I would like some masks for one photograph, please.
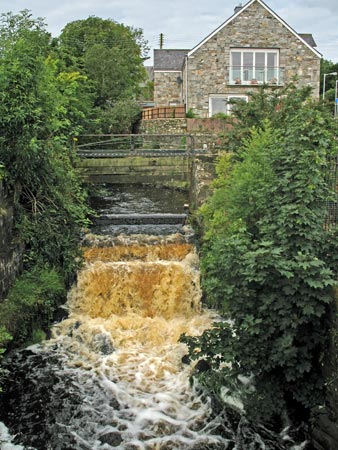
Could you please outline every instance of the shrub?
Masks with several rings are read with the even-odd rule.
[[[205,221],[205,241],[203,247],[202,265],[203,285],[210,305],[217,308],[232,321],[233,338],[224,342],[224,331],[216,325],[210,343],[202,335],[199,356],[210,362],[215,352],[213,346],[231,365],[234,378],[241,374],[255,379],[255,400],[246,399],[246,408],[254,412],[265,411],[265,421],[285,407],[302,409],[303,419],[309,410],[322,402],[325,388],[321,370],[321,362],[325,351],[329,324],[327,316],[333,298],[332,289],[336,284],[335,256],[338,252],[337,243],[325,229],[326,201],[332,197],[327,185],[328,157],[338,152],[332,120],[319,105],[304,102],[300,94],[297,109],[294,103],[282,115],[278,127],[271,128],[266,121],[260,122],[258,129],[253,130],[231,162],[222,165],[214,194],[201,211]],[[224,362],[221,358],[210,366],[222,372]],[[206,380],[215,378],[206,376]]]

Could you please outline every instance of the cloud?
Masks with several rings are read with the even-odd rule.
[[[240,2],[236,0],[227,1],[221,0],[195,0],[192,5],[191,0],[136,0],[72,0],[59,0],[55,3],[42,0],[30,0],[28,8],[26,0],[1,0],[1,12],[11,11],[16,12],[25,9],[30,9],[34,16],[45,17],[48,25],[48,29],[53,35],[57,36],[65,25],[72,21],[86,18],[91,15],[106,18],[110,18],[130,26],[143,29],[146,38],[152,47],[158,47],[160,33],[164,34],[166,48],[191,48],[197,44],[233,14],[234,9]],[[306,0],[296,4],[294,0],[265,0],[269,7],[273,10],[293,28],[298,32],[305,32],[312,33],[318,45],[318,49],[326,59],[330,59],[338,62],[338,15],[337,0]]]

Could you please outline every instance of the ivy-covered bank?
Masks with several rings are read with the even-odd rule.
[[[80,255],[78,248],[79,234],[86,222],[87,208],[80,180],[73,170],[67,135],[74,132],[75,121],[71,124],[66,116],[70,113],[69,102],[75,97],[79,86],[75,77],[61,75],[56,69],[56,64],[50,56],[50,38],[41,21],[33,21],[28,13],[18,16],[2,16],[0,30],[1,55],[0,62],[0,145],[1,178],[13,206],[13,231],[12,240],[23,248],[23,270],[0,305],[0,349],[2,353],[5,345],[17,346],[43,337],[59,304],[64,301],[65,293],[77,267]],[[73,114],[79,112],[73,107]]]
[[[336,224],[327,227],[327,203],[337,201],[336,187],[327,182],[332,168],[330,158],[337,156],[337,125],[323,104],[309,101],[307,89],[296,90],[291,86],[284,91],[266,92],[264,88],[246,104],[238,106],[235,113],[238,121],[229,144],[234,151],[221,157],[218,164],[218,176],[214,184],[214,193],[199,212],[203,230],[202,264],[204,289],[208,304],[221,312],[223,319],[199,338],[182,337],[190,349],[191,357],[206,359],[208,370],[198,376],[203,385],[224,402],[229,395],[240,395],[247,415],[279,428],[287,424],[287,416],[297,423],[315,421],[325,411],[328,385],[323,369],[330,333],[330,313],[333,309],[337,282],[338,237]]]
[[[143,61],[147,47],[141,30],[119,24],[113,20],[92,17],[67,24],[59,38],[52,38],[42,18],[33,18],[29,10],[25,10],[18,14],[9,13],[0,15],[0,177],[13,206],[13,231],[12,242],[23,249],[22,272],[0,304],[0,351],[43,338],[54,315],[60,305],[81,261],[78,245],[81,232],[88,224],[88,208],[82,182],[74,167],[75,154],[71,150],[71,139],[86,132],[119,133],[130,133],[141,112],[135,98],[144,96],[147,90],[140,87],[146,76]],[[98,64],[103,59],[106,65]]]

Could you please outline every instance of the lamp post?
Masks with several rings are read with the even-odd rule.
[[[335,89],[335,104],[334,113],[334,117],[337,118],[337,112],[338,114],[337,108],[338,110],[338,102],[337,98],[338,92],[338,80],[336,80]]]
[[[336,77],[337,73],[338,72],[330,72],[332,73],[324,74],[323,83],[323,92],[322,97],[324,101],[325,98],[325,88],[326,76],[333,75],[335,75]]]

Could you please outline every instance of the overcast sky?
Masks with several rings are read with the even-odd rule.
[[[153,49],[159,47],[159,36],[162,32],[164,36],[164,48],[181,48],[188,49],[192,48],[233,14],[234,8],[240,2],[236,0],[53,0],[0,0],[1,13],[11,12],[16,13],[24,9],[30,10],[34,17],[44,17],[47,24],[47,28],[54,36],[58,36],[65,25],[72,21],[86,18],[91,15],[103,18],[110,18],[120,23],[142,29],[151,49],[150,57]],[[338,0],[271,0],[266,0],[267,5],[299,33],[312,33],[317,44],[317,49],[325,58],[338,63]],[[245,5],[246,1],[241,2]]]

